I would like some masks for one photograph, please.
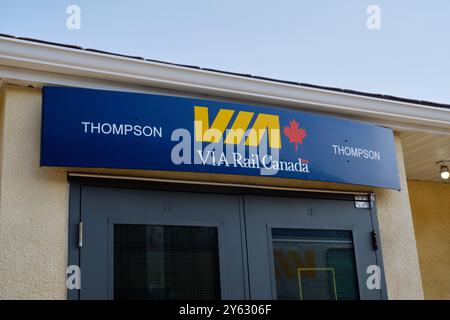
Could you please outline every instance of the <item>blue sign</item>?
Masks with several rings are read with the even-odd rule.
[[[41,166],[138,169],[263,176],[364,185],[396,189],[400,189],[395,148],[392,130],[366,123],[311,113],[282,109],[200,99],[75,88],[44,87],[43,94],[41,156]]]

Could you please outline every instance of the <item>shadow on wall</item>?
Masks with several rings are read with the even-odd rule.
[[[419,181],[408,181],[408,186],[413,217],[420,266],[425,299],[450,299],[450,206],[450,184],[446,183],[423,182]]]

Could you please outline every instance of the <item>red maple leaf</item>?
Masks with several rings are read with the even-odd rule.
[[[295,149],[297,152],[298,148],[298,143],[302,144],[303,143],[303,139],[307,136],[307,133],[305,129],[299,128],[299,123],[293,118],[289,123],[290,126],[286,126],[282,128],[284,128],[284,134],[289,138],[289,142],[294,143],[295,143]]]

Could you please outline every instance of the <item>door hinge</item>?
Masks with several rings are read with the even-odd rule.
[[[80,221],[78,225],[78,247],[81,248],[83,244],[83,222]]]
[[[378,239],[378,235],[376,231],[374,230],[372,230],[371,235],[372,241],[372,245],[374,250],[378,250],[378,246],[379,242]]]
[[[370,208],[370,200],[368,195],[355,195],[354,200],[355,198],[355,207],[358,208],[362,209],[366,209]]]

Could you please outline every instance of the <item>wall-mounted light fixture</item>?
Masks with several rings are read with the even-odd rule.
[[[446,164],[446,163],[450,163],[450,160],[441,160],[443,161],[439,161],[435,164],[441,164],[440,169],[440,174],[442,179],[447,180],[450,178],[450,173],[449,168]]]

